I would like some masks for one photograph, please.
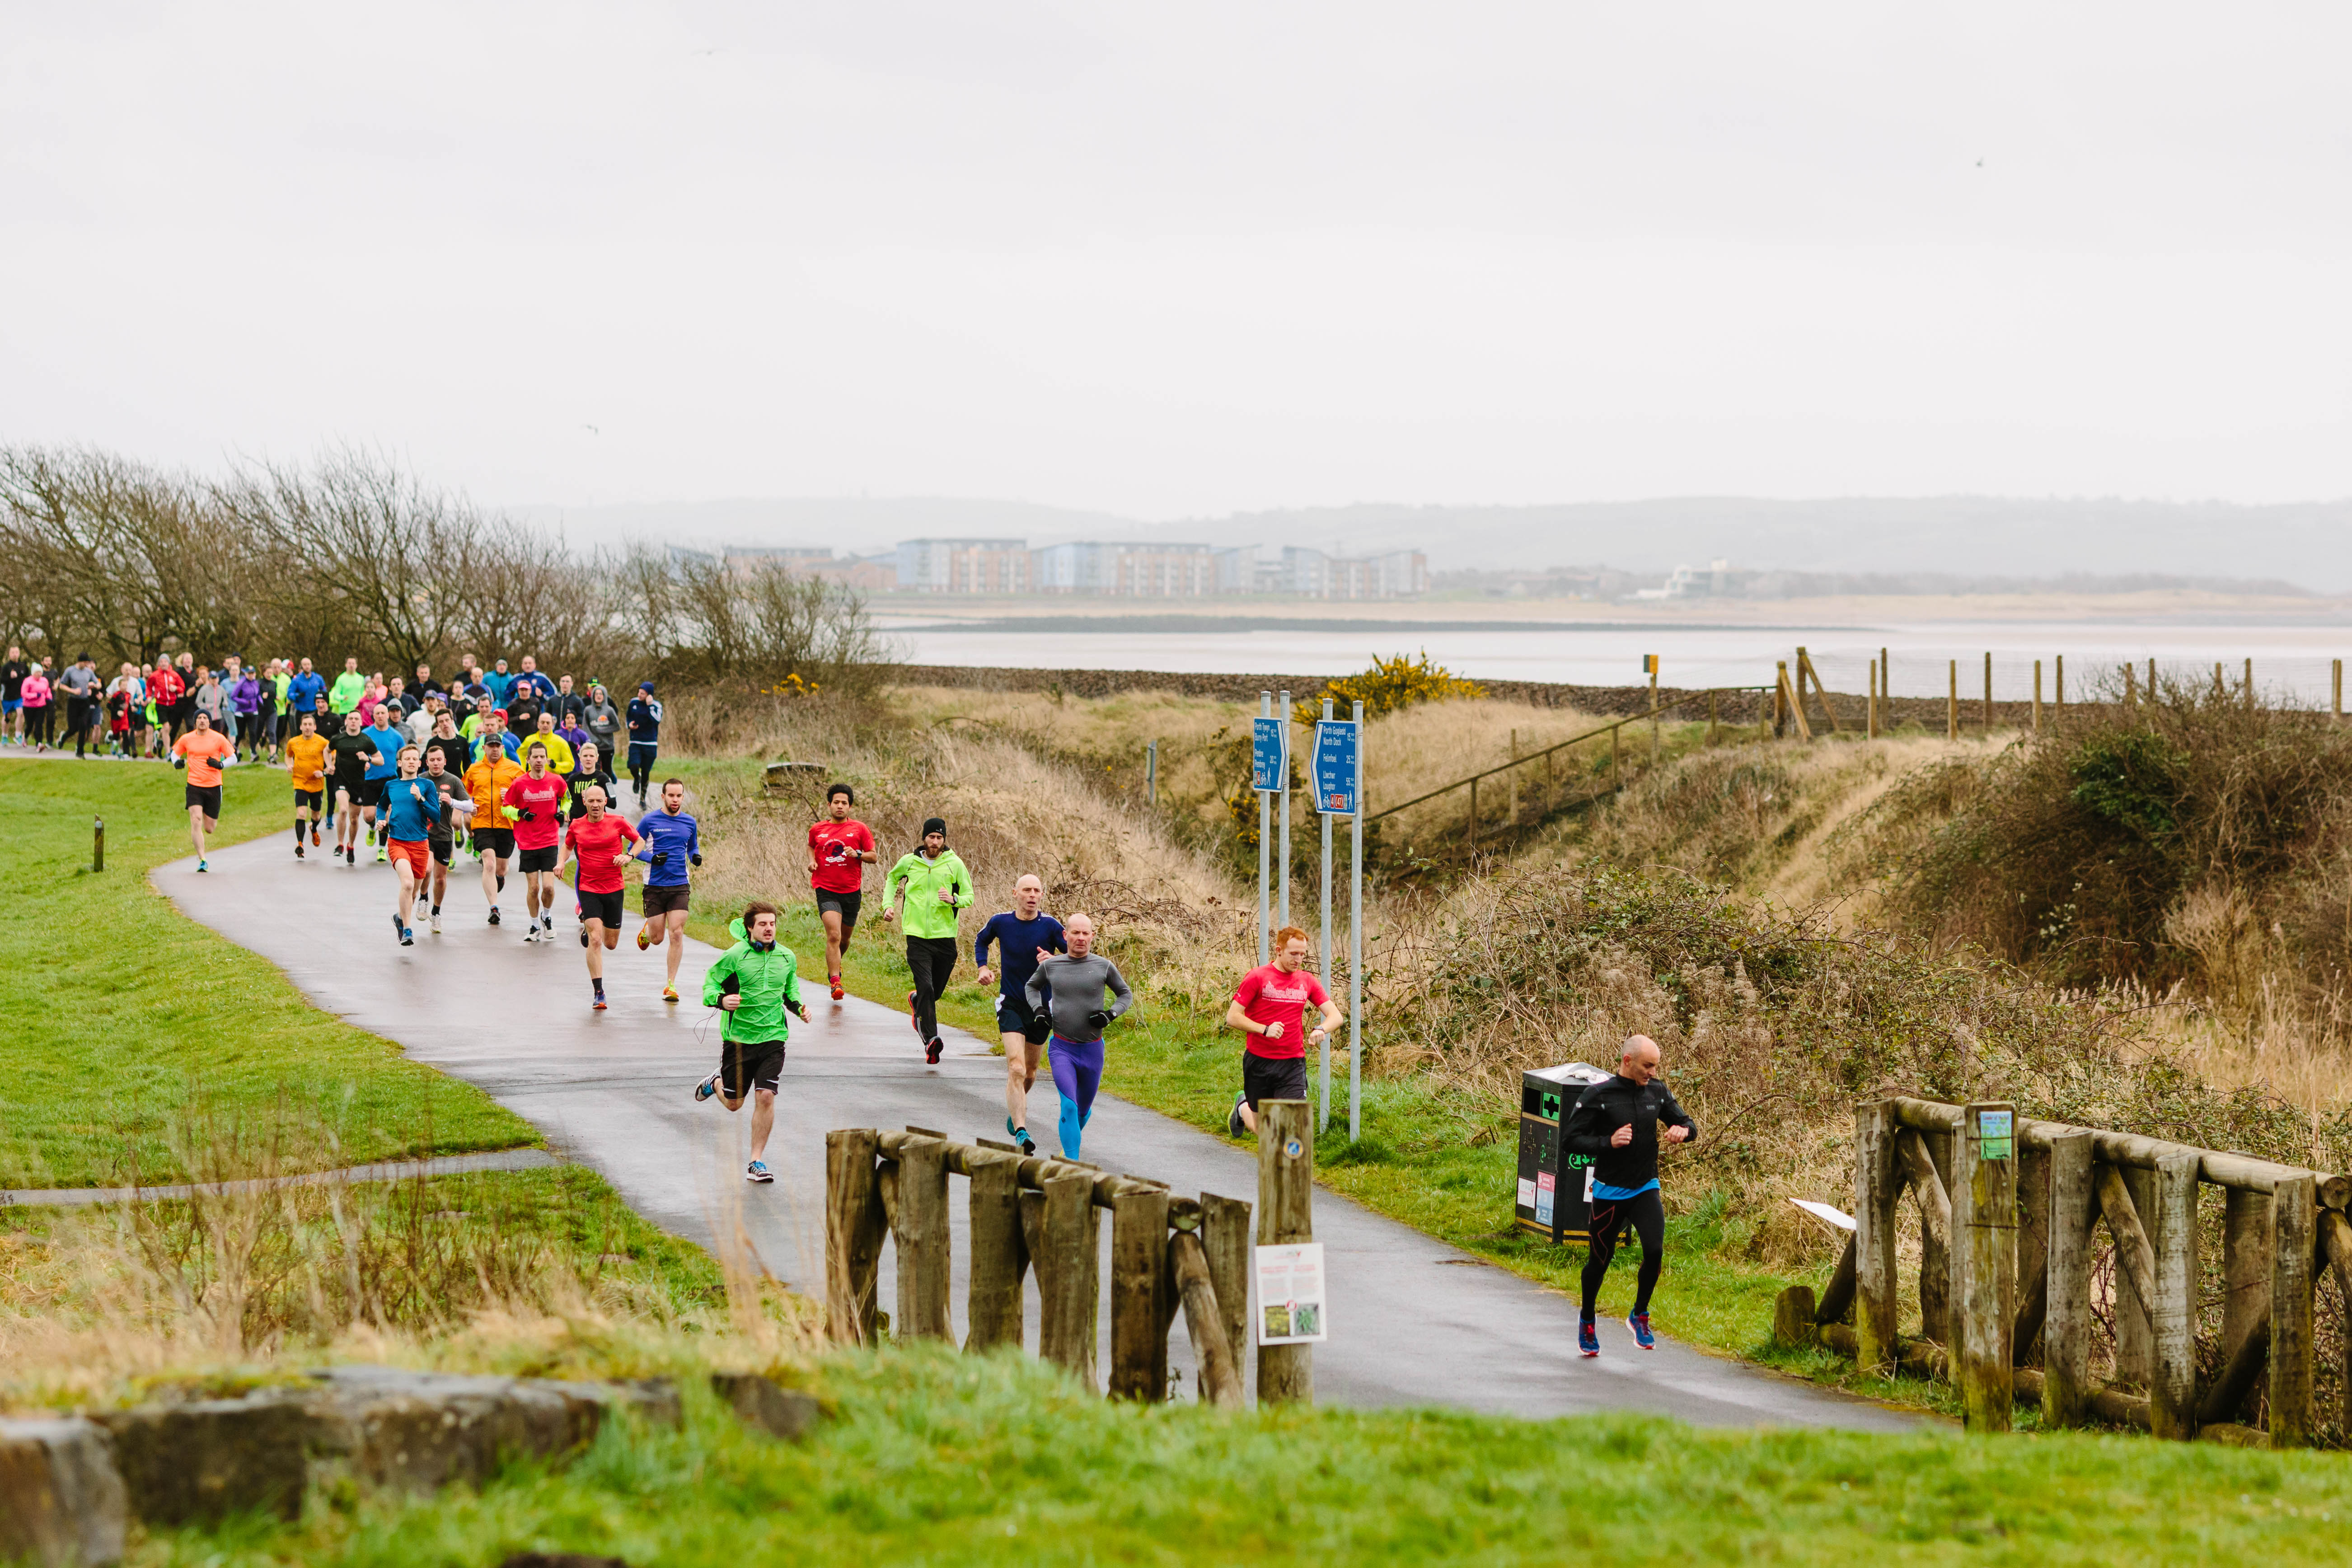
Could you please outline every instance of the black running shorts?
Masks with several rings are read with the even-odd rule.
[[[842,933],[845,941],[850,936],[858,919],[862,902],[862,891],[842,892],[820,889],[815,892],[816,906],[820,913],[828,910],[837,911],[841,917]]]
[[[609,929],[619,930],[625,915],[624,892],[616,889],[609,892],[578,891],[577,896],[579,916],[584,921],[597,921]]]
[[[185,786],[185,805],[189,807],[202,807],[208,817],[217,820],[221,814],[222,790],[220,785],[202,786],[188,783]]]
[[[761,1042],[726,1042],[722,1047],[720,1085],[729,1099],[741,1100],[750,1089],[763,1089],[772,1092],[778,1088],[787,1049],[784,1040]]]
[[[682,884],[660,887],[648,884],[641,888],[641,906],[644,916],[649,921],[674,912],[686,913],[689,908],[689,885]]]
[[[474,828],[469,835],[474,853],[480,858],[511,858],[515,851],[512,828]]]
[[[554,872],[557,864],[558,847],[552,845],[539,848],[524,848],[519,852],[519,869],[524,873],[538,872]]]
[[[1045,1045],[1051,1033],[1051,1020],[1043,1012],[1030,1008],[1024,995],[1000,994],[996,1004],[996,1015],[1001,1034],[1019,1033],[1029,1045]]]
[[[453,842],[452,838],[429,837],[427,841],[433,859],[442,867],[450,866],[453,856]]]
[[[1243,1087],[1246,1102],[1254,1111],[1262,1100],[1305,1100],[1308,1098],[1305,1058],[1271,1058],[1245,1051],[1243,1061]]]
[[[293,792],[294,804],[297,808],[306,808],[314,813],[323,810],[324,790],[308,791],[298,789]]]
[[[348,791],[352,804],[362,806],[375,806],[382,803],[383,780],[364,778],[348,786]]]

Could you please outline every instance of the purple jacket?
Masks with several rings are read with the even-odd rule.
[[[243,672],[240,679],[230,691],[234,711],[240,716],[257,715],[260,709],[260,683],[255,672],[248,669]]]

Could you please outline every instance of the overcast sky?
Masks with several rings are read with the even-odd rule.
[[[2274,500],[2352,495],[2352,131],[2342,79],[2352,15],[2341,6],[1627,5],[1051,4],[1010,0],[515,5],[11,4],[0,18],[0,439],[97,443],[194,467],[367,443],[493,504],[874,494],[1010,498],[1154,517],[1360,500],[1532,502],[1685,494],[2082,494]]]

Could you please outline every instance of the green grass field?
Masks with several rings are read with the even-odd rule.
[[[782,1444],[743,1429],[688,1377],[688,1424],[678,1432],[612,1429],[567,1468],[516,1468],[478,1493],[315,1510],[297,1526],[256,1524],[154,1538],[135,1560],[157,1564],[495,1564],[520,1552],[579,1552],[679,1568],[793,1562],[986,1564],[1181,1563],[1240,1561],[1523,1563],[1624,1561],[1821,1563],[2334,1563],[2352,1560],[2352,1468],[2333,1455],[2263,1453],[2074,1435],[2042,1440],[1704,1431],[1636,1416],[1532,1422],[1440,1413],[1315,1411],[1223,1414],[1192,1406],[1140,1407],[1087,1397],[1054,1369],[1015,1359],[917,1350],[828,1359],[814,1375],[833,1418],[801,1446]]]
[[[215,1125],[294,1100],[336,1140],[333,1163],[535,1144],[535,1131],[477,1089],[403,1058],[394,1045],[310,1007],[277,968],[182,914],[147,883],[149,868],[190,853],[180,773],[157,763],[0,761],[0,805],[9,827],[0,845],[0,874],[12,895],[0,904],[0,951],[9,954],[9,984],[0,988],[0,1186],[64,1186],[183,1179],[188,1173],[173,1132],[197,1103]],[[290,826],[288,776],[277,769],[226,769],[220,841],[233,842]],[[105,871],[89,871],[93,816],[107,823]]]

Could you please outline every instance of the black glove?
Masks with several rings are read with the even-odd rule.
[[[1097,1009],[1087,1015],[1087,1021],[1089,1026],[1097,1029],[1105,1028],[1112,1021],[1113,1016],[1108,1010]]]
[[[527,821],[535,820],[536,814],[529,808],[519,808],[516,815],[519,820]]]
[[[698,851],[688,854],[688,863],[690,867],[698,868],[704,859]]]
[[[176,769],[184,768],[185,764],[185,757],[175,755],[173,762],[173,766]]]
[[[668,851],[654,853],[650,858],[650,863],[655,867],[659,868],[665,866],[669,857]]]

